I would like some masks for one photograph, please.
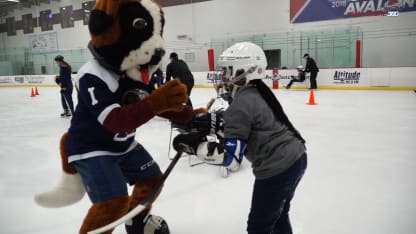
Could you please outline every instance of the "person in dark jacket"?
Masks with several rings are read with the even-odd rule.
[[[303,66],[301,65],[297,67],[298,75],[297,77],[293,76],[291,76],[291,79],[287,86],[284,88],[289,89],[290,89],[294,82],[304,82],[305,80],[305,72],[303,70]]]
[[[318,68],[316,63],[313,58],[310,57],[307,53],[302,57],[307,60],[306,61],[305,72],[310,72],[310,77],[311,89],[317,89],[317,84],[316,80],[318,72],[319,72],[319,68]]]
[[[172,77],[173,78],[178,78],[181,82],[187,86],[188,101],[187,104],[188,106],[192,107],[192,103],[190,98],[192,87],[193,89],[194,83],[194,78],[189,68],[186,63],[182,60],[178,58],[178,54],[174,52],[172,52],[169,57],[171,61],[167,66],[166,71],[166,82],[170,81]]]
[[[61,55],[57,55],[54,59],[57,64],[59,67],[59,76],[56,76],[55,81],[60,87],[61,88],[60,93],[61,91],[61,102],[64,112],[59,116],[64,117],[70,117],[74,111],[73,98],[72,100],[73,85],[71,75],[71,67],[65,60],[64,62],[64,57]]]

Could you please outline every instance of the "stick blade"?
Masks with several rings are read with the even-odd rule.
[[[115,228],[120,225],[126,222],[134,217],[144,210],[146,207],[146,206],[139,204],[138,206],[133,209],[125,215],[116,220],[111,223],[97,229],[87,232],[87,234],[99,234]]]

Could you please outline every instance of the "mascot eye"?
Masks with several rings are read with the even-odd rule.
[[[133,28],[138,29],[144,29],[147,25],[148,24],[147,21],[142,18],[138,18],[134,19],[132,24]]]

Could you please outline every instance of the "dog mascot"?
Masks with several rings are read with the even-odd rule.
[[[143,146],[134,139],[136,129],[157,115],[168,119],[176,123],[186,123],[197,113],[204,109],[193,110],[183,104],[187,102],[186,87],[177,78],[154,90],[148,85],[151,74],[157,69],[165,52],[162,36],[164,23],[164,16],[161,7],[152,0],[98,0],[91,12],[89,26],[91,40],[88,46],[93,56],[78,72],[76,83],[78,94],[78,104],[67,133],[63,135],[60,145],[63,173],[60,183],[50,191],[36,195],[34,200],[40,205],[46,207],[60,207],[72,204],[80,200],[87,193],[92,203],[78,233],[83,234],[108,224],[122,216],[142,202],[154,189],[162,176],[160,168]],[[124,225],[128,234],[169,234],[169,228],[163,218],[150,214],[150,204],[146,209]],[[127,184],[134,186],[132,194],[128,195]],[[113,233],[109,230],[106,234]]]

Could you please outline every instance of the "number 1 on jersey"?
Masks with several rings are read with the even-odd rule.
[[[87,89],[89,90],[88,91],[90,94],[92,101],[91,105],[94,105],[98,103],[97,99],[95,98],[94,91],[95,87],[91,87]]]

